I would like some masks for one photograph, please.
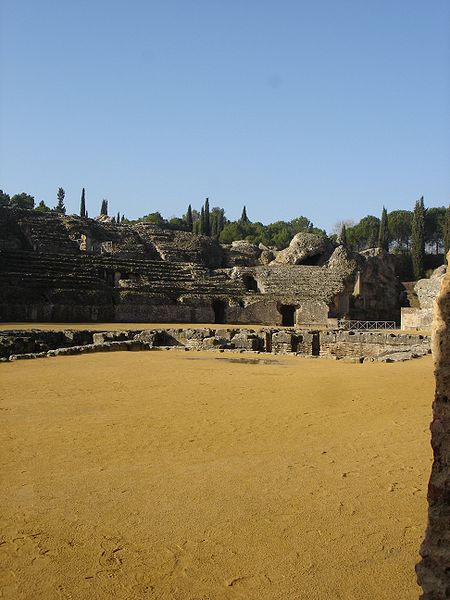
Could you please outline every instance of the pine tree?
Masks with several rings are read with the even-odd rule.
[[[58,190],[57,195],[57,205],[55,208],[56,211],[65,214],[66,210],[64,203],[65,193],[64,189],[60,187]]]
[[[206,198],[204,208],[204,235],[209,236],[211,235],[211,222],[210,217],[209,202],[209,198]]]
[[[120,212],[118,212],[117,215],[116,219],[116,223],[119,224],[120,222]]]
[[[412,225],[412,239],[411,252],[412,256],[413,274],[416,281],[424,276],[424,266],[425,244],[424,240],[425,224],[425,210],[423,196],[416,202],[414,210]]]
[[[192,232],[193,230],[193,218],[191,204],[189,204],[187,211],[186,217],[186,221],[188,229],[188,231]]]
[[[389,239],[387,209],[383,206],[380,222],[379,232],[378,239],[378,247],[386,251],[389,251]]]
[[[447,255],[450,250],[450,205],[449,205],[446,210],[445,214],[444,229],[444,257],[447,264]]]
[[[87,218],[86,206],[85,201],[85,188],[83,188],[82,191],[81,195],[80,210],[80,217]]]
[[[244,205],[240,220],[241,223],[248,223],[250,222],[248,218],[246,210],[246,206]]]

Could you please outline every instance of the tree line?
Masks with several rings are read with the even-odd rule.
[[[435,207],[425,208],[423,196],[415,202],[414,210],[396,210],[388,213],[384,206],[380,218],[370,215],[363,218],[356,224],[347,221],[336,224],[334,237],[344,239],[348,249],[358,252],[369,248],[378,247],[397,255],[401,255],[411,259],[412,273],[415,279],[423,277],[425,268],[425,256],[431,254],[439,255],[443,253],[447,254],[450,248],[450,206]]]
[[[37,206],[35,204],[35,197],[24,192],[11,196],[0,189],[0,207],[6,207],[26,209],[33,209],[39,212],[47,212],[54,211],[62,214],[66,214],[65,199],[65,190],[61,187],[57,189],[56,198],[56,205],[52,208],[48,206],[41,200]],[[85,188],[83,188],[81,194],[79,215],[84,218],[88,218],[88,213],[86,207],[86,203]],[[108,199],[101,200],[100,215],[108,216]],[[125,221],[125,217],[118,212],[117,216],[113,216],[111,220],[114,222],[120,223]]]
[[[307,231],[325,236],[325,231],[314,227],[313,223],[306,217],[301,216],[289,221],[279,221],[266,225],[259,222],[251,222],[247,214],[246,206],[243,207],[240,218],[235,221],[231,221],[226,218],[224,209],[220,207],[211,208],[207,197],[200,210],[193,209],[190,204],[185,214],[180,217],[173,217],[169,220],[164,219],[159,212],[155,212],[133,221],[125,220],[126,223],[148,222],[156,224],[164,228],[187,231],[199,235],[203,235],[217,239],[221,244],[230,244],[234,241],[245,240],[255,244],[262,244],[280,249],[285,248],[296,233]]]

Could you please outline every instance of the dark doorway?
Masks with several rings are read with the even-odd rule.
[[[212,306],[214,313],[214,322],[217,323],[225,323],[225,302],[220,300],[214,300],[212,304]]]
[[[253,291],[257,292],[258,290],[257,282],[253,276],[249,275],[244,275],[243,280],[243,282],[245,286],[248,291]]]
[[[280,312],[282,316],[282,325],[285,326],[294,326],[295,316],[295,306],[291,305],[281,305],[280,310]]]

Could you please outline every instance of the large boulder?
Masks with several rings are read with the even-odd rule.
[[[250,242],[243,240],[232,241],[232,244],[225,246],[226,250],[226,263],[228,267],[241,266],[255,266],[260,264],[259,258],[263,251],[256,245]]]
[[[307,232],[300,232],[293,237],[288,247],[278,253],[273,262],[276,264],[298,265],[305,264],[320,264],[324,254],[328,252],[330,248],[330,243],[327,237]]]
[[[446,266],[443,265],[435,270],[429,279],[422,279],[417,282],[414,287],[420,304],[420,308],[433,308],[434,301],[436,298],[440,289],[446,270]]]
[[[353,274],[357,270],[358,266],[357,258],[349,252],[349,250],[343,246],[338,246],[333,252],[326,264],[326,266],[342,275],[345,278]]]

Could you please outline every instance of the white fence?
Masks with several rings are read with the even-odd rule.
[[[338,328],[342,330],[393,330],[397,329],[397,325],[395,321],[375,321],[353,320],[347,320],[343,319],[338,321]]]

